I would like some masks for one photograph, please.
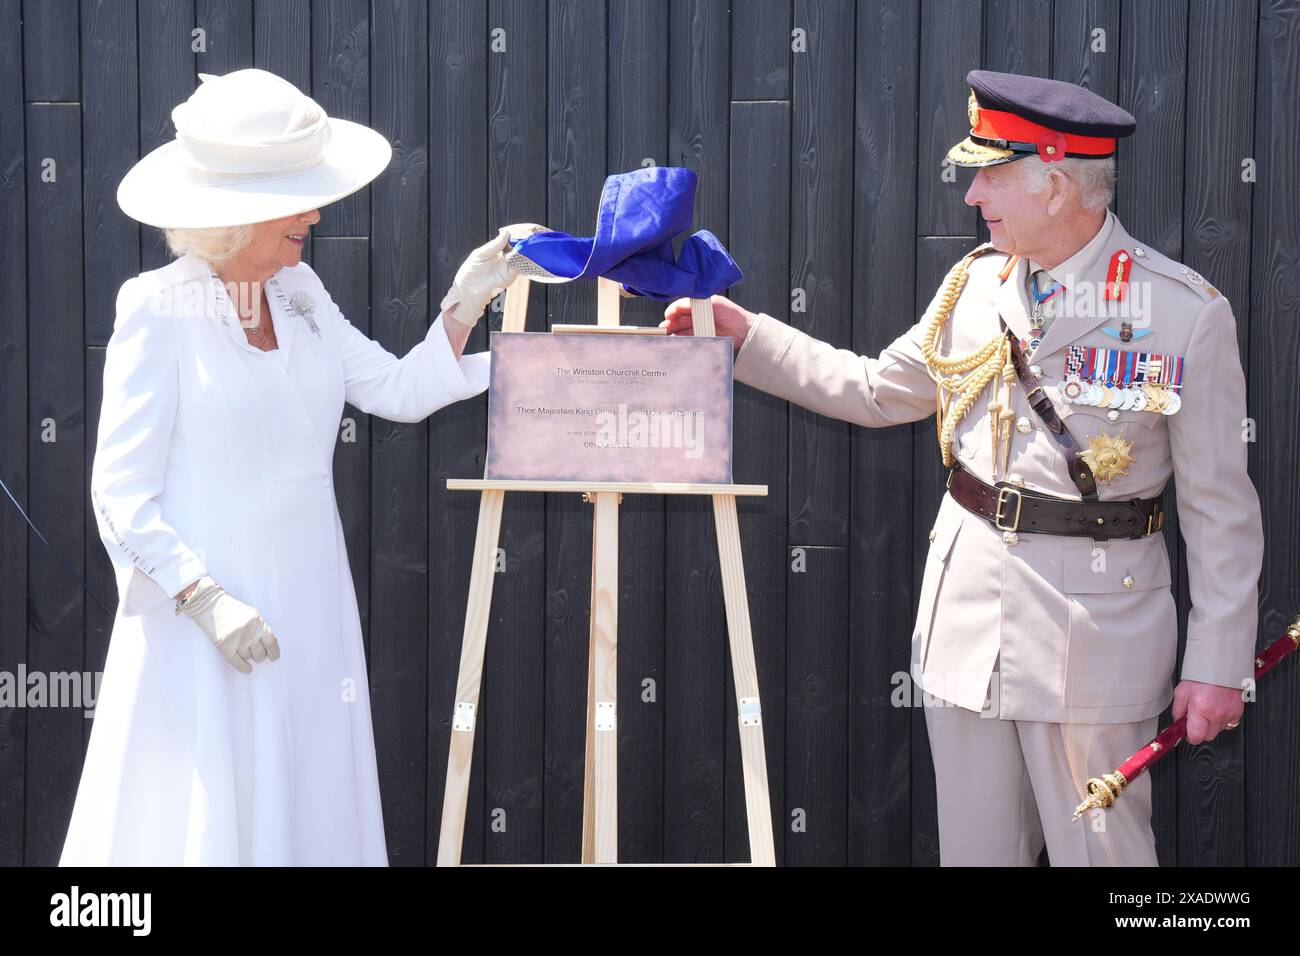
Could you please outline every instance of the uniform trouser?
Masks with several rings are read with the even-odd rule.
[[[1151,819],[1151,779],[1146,773],[1131,782],[1112,808],[1072,820],[1073,810],[1083,798],[1086,779],[1111,771],[1157,734],[1158,718],[1116,724],[1068,724],[1000,719],[940,702],[924,708],[936,777],[941,866],[1034,866],[1044,845],[1053,866],[1157,866]]]

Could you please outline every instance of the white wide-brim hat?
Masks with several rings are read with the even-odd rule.
[[[191,97],[171,112],[178,136],[141,159],[124,177],[117,192],[119,206],[136,221],[163,228],[203,228],[233,226],[277,219],[316,209],[361,189],[382,172],[391,159],[392,147],[382,135],[362,125],[329,117],[317,103],[283,78],[262,70],[244,69],[221,76],[198,74],[202,82]]]

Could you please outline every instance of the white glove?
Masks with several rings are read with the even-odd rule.
[[[203,576],[189,597],[177,603],[176,614],[185,613],[200,627],[230,664],[245,674],[252,672],[250,661],[278,660],[280,655],[278,642],[267,623],[255,609],[228,594],[209,576]]]
[[[451,287],[440,304],[441,311],[448,317],[472,329],[481,317],[490,301],[511,283],[519,273],[506,261],[504,254],[508,245],[534,233],[549,231],[544,227],[530,222],[502,227],[495,238],[474,250],[464,261],[457,272]]]

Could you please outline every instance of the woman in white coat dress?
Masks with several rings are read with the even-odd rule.
[[[379,133],[335,119],[286,81],[257,69],[204,79],[192,97],[173,112],[178,138],[145,157],[122,181],[118,201],[132,218],[164,228],[178,260],[125,282],[118,296],[114,331],[107,348],[102,409],[91,482],[92,507],[116,573],[120,599],[86,758],[61,864],[383,865],[387,863],[360,622],[332,480],[332,457],[344,403],[393,421],[414,422],[487,388],[488,354],[461,356],[470,328],[513,274],[503,259],[508,230],[467,258],[425,339],[400,360],[350,325],[299,253],[319,207],[363,187],[386,167],[392,150]]]

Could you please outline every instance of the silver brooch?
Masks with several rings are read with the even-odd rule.
[[[291,312],[305,319],[311,331],[320,339],[320,331],[314,318],[315,302],[307,293],[300,291],[293,295],[289,302],[289,308]]]

